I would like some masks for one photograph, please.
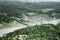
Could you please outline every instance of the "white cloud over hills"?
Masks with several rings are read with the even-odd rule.
[[[60,2],[60,0],[8,0],[11,1],[17,1],[28,2],[42,2],[51,1]],[[9,1],[7,0],[0,0],[1,1]]]

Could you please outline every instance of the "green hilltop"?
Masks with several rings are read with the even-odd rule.
[[[6,34],[6,36],[1,37],[5,40],[8,40],[9,36],[11,39],[12,40],[13,40],[14,37],[16,40],[19,39],[19,35],[25,35],[29,36],[25,39],[23,40],[35,40],[33,39],[38,40],[60,40],[60,24],[55,25],[51,24],[41,24],[43,25],[39,25],[31,26],[21,29],[16,30],[13,32]],[[17,39],[15,38],[17,35],[18,38]],[[5,39],[5,38],[6,38],[7,39]]]

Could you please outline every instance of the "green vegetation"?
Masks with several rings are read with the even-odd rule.
[[[17,30],[13,32],[6,34],[6,36],[1,37],[5,40],[8,40],[9,36],[11,39],[12,40],[14,39],[12,38],[15,38],[18,34],[18,38],[19,40],[19,35],[25,35],[29,36],[25,39],[28,40],[34,40],[32,39],[39,40],[60,40],[60,24],[55,25],[51,24],[44,24],[40,25],[30,26],[29,27]],[[6,37],[7,39],[5,39]]]
[[[55,3],[55,2],[41,2],[41,3],[25,3],[25,2],[18,2],[18,1],[3,1],[3,2],[0,2],[0,23],[6,22],[5,23],[9,23],[15,20],[16,18],[19,18],[19,19],[23,17],[23,13],[26,15],[27,15],[26,13],[30,13],[30,12],[33,12],[38,14],[47,14],[48,16],[53,17],[52,13],[57,13],[55,16],[56,16],[56,18],[60,18],[60,9],[59,8],[60,8],[60,5],[59,5],[60,3],[59,2],[58,3]],[[42,9],[50,8],[49,9],[52,8],[52,9],[56,9],[45,13],[45,12],[42,12]],[[21,20],[18,20],[18,21],[21,21]],[[48,5],[48,6],[47,6]],[[59,10],[58,9],[59,9]],[[58,14],[59,14],[59,15]],[[13,18],[12,18],[13,17]]]
[[[18,1],[14,1],[13,3],[12,1],[8,1],[8,2],[7,1],[4,1],[4,2],[0,2],[0,24],[4,24],[5,22],[6,26],[4,26],[5,27],[9,26],[10,24],[9,23],[13,22],[13,21],[16,21],[25,25],[23,22],[25,21],[22,19],[23,18],[23,14],[27,16],[27,14],[26,13],[30,13],[30,12],[37,13],[39,15],[39,14],[45,14],[53,18],[54,17],[57,18],[57,19],[60,18],[60,9],[59,8],[60,8],[60,2],[56,3],[55,2],[41,2],[41,3],[25,3],[25,2],[18,2]],[[28,37],[23,40],[60,40],[60,24],[54,25],[53,24],[42,24],[42,25],[35,25],[35,26],[30,26],[26,28],[20,29],[10,33],[8,33],[9,34],[3,35],[3,37],[0,37],[0,40],[14,40],[14,39],[19,40],[19,35],[27,35]],[[42,9],[47,9],[48,8],[48,9],[55,9],[55,10],[52,10],[47,12],[43,12]],[[52,15],[54,13],[54,15]],[[17,36],[17,38],[15,38]],[[19,19],[19,20],[18,19]],[[3,26],[2,26],[3,27]]]

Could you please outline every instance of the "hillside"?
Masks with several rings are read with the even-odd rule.
[[[0,36],[3,36],[1,37],[0,38],[0,40],[21,40],[19,39],[23,40],[21,39],[26,40],[60,40],[60,2],[45,2],[31,3],[27,2],[13,1],[0,1]]]
[[[1,2],[0,3],[0,20],[1,18],[0,23],[4,22],[8,23],[14,20],[14,18],[19,18],[19,19],[23,17],[23,12],[26,16],[27,14],[25,13],[28,13],[33,12],[39,14],[37,15],[41,14],[45,14],[51,17],[53,17],[53,15],[51,14],[56,13],[54,16],[57,18],[60,18],[60,8],[59,10],[60,4],[59,6],[60,3],[52,2],[47,2],[35,3],[28,3],[24,2],[12,1],[3,1]],[[45,12],[41,11],[45,9],[48,8],[47,10],[49,10],[51,7],[52,9],[49,11]],[[51,10],[53,9],[54,9],[56,10]],[[58,16],[58,14],[59,14],[59,15]]]
[[[60,5],[59,4],[60,4],[60,2],[39,2],[39,3],[28,3],[28,2],[20,2],[20,1],[2,1],[0,2],[0,25],[2,24],[3,26],[0,26],[0,28],[3,28],[6,24],[11,25],[9,23],[13,23],[15,21],[19,22],[20,23],[25,25],[27,25],[26,22],[29,23],[30,21],[34,21],[35,22],[35,21],[38,21],[41,20],[40,18],[44,18],[43,20],[45,20],[46,19],[46,21],[48,21],[48,18],[50,20],[54,19],[55,17],[56,19],[60,19],[60,9],[59,9],[60,8]],[[27,18],[26,17],[28,17],[28,19],[30,19],[30,20],[27,20]],[[40,16],[41,14],[42,16]],[[32,18],[31,15],[32,15]],[[32,13],[34,13],[32,14]],[[24,15],[26,15],[24,16]],[[27,16],[25,17],[25,16]],[[39,17],[41,17],[39,18]],[[25,17],[25,18],[24,17]],[[36,17],[36,18],[35,18]],[[38,18],[37,18],[38,17]],[[26,20],[25,20],[26,19]]]
[[[14,37],[14,39],[18,40],[18,39],[21,40],[18,38],[21,38],[21,37],[18,36],[21,35],[22,35],[22,38],[22,39],[27,40],[35,40],[33,39],[38,40],[59,40],[60,38],[60,26],[59,28],[60,24],[55,25],[51,24],[44,24],[40,25],[31,26],[21,29],[16,30],[13,32],[9,33],[2,37],[4,40],[7,40],[8,40],[9,36],[11,40],[13,40]],[[29,37],[25,38],[27,37],[23,37],[24,34],[26,36],[27,35]],[[6,38],[7,39],[5,39],[5,38]],[[16,39],[16,38],[17,38],[17,39]]]

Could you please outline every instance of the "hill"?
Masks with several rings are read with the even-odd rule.
[[[18,40],[20,38],[21,38],[19,35],[23,36],[22,37],[22,39],[27,40],[35,40],[33,39],[38,40],[59,40],[60,38],[60,26],[59,28],[60,24],[55,25],[51,24],[44,24],[40,25],[31,26],[21,29],[16,30],[13,32],[9,33],[2,37],[4,40],[9,40],[8,39],[10,36],[11,40],[13,40],[14,37],[14,39]],[[25,37],[23,37],[24,34],[26,36],[27,34],[27,38]],[[6,38],[7,39],[5,39],[5,38]],[[24,39],[25,38],[27,39]],[[17,38],[17,39],[16,39],[16,38]]]
[[[23,24],[25,24],[21,22],[24,22],[25,20],[23,19],[24,16],[23,16],[23,14],[29,17],[29,15],[26,14],[29,13],[33,12],[33,13],[37,13],[37,15],[36,16],[41,14],[45,14],[48,15],[49,17],[54,18],[55,17],[56,19],[59,19],[60,18],[60,9],[59,8],[60,8],[60,5],[59,6],[60,2],[39,2],[39,3],[27,3],[27,2],[20,2],[20,1],[2,1],[2,2],[0,2],[0,24],[3,24],[3,23],[10,23],[10,22],[16,21]],[[52,14],[54,14],[53,16]],[[51,10],[54,9],[54,10]],[[45,10],[45,11],[42,10]],[[18,20],[15,20],[18,19]],[[46,9],[48,9],[46,10]],[[45,11],[46,11],[46,12]],[[20,21],[20,22],[19,22]]]

